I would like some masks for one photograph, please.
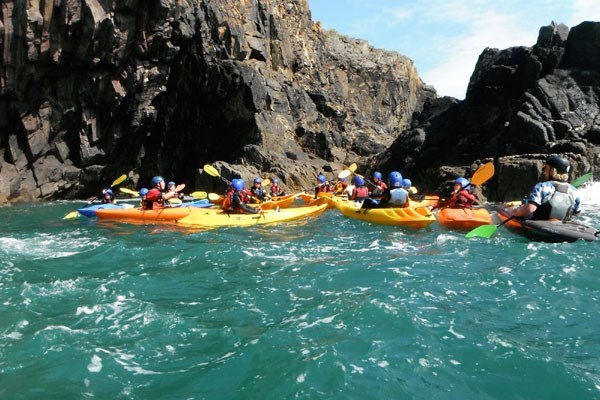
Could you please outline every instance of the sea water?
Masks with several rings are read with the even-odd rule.
[[[447,231],[435,224],[417,231],[377,225],[346,218],[334,210],[300,222],[253,227],[193,231],[172,225],[130,224],[83,218],[63,220],[65,214],[81,206],[78,202],[16,205],[0,208],[0,399],[600,399],[600,242],[550,243],[531,242],[500,227],[491,239],[465,239],[464,232]],[[586,211],[579,220],[600,228],[600,186],[594,185],[582,190]]]

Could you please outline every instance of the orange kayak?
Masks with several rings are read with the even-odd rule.
[[[465,208],[449,208],[441,208],[437,213],[436,217],[439,224],[448,229],[463,230],[469,231],[479,226],[484,225],[492,224],[492,220],[488,211],[483,208],[475,208],[471,209]]]
[[[99,209],[95,211],[95,215],[99,218],[103,219],[122,220],[154,221],[174,221],[185,217],[191,213],[194,208],[192,207],[174,207],[151,210],[144,210],[137,208],[131,208],[127,209],[117,208]]]

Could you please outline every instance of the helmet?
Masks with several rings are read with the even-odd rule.
[[[354,182],[356,186],[363,186],[365,182],[363,178],[359,176],[355,176],[354,178]]]
[[[274,184],[278,184],[279,183],[279,179],[278,178],[274,178],[273,181]]]
[[[175,186],[176,184],[175,182],[172,181],[168,182],[167,187],[168,188],[172,187],[170,186]]]
[[[410,179],[406,178],[405,177],[402,181],[402,187],[405,188],[410,188],[412,185],[412,183]]]
[[[467,187],[470,183],[468,179],[462,177],[458,177],[454,182],[456,184],[460,184],[463,189]]]
[[[239,179],[233,179],[232,182],[232,186],[235,190],[240,191],[238,190],[243,190],[245,186],[245,183],[243,179]]]
[[[255,184],[259,183],[258,184],[262,183],[262,179],[258,177],[256,177],[255,179],[254,177],[253,183]]]
[[[139,192],[140,196],[145,196],[150,191],[146,188],[141,188]]]
[[[344,177],[340,178],[339,177],[339,181],[344,182],[346,182],[346,178]]]
[[[324,183],[326,182],[326,177],[324,175],[320,174],[317,178],[319,182]]]
[[[161,176],[154,176],[151,181],[152,185],[156,185],[164,181],[163,177]]]
[[[110,189],[105,189],[103,192],[103,193],[105,196],[108,195],[112,197],[114,197],[114,195],[113,191],[109,188]]]
[[[388,176],[388,180],[389,186],[398,188],[401,187],[402,179],[402,175],[397,171],[392,171]]]
[[[376,179],[382,180],[382,176],[381,172],[376,171],[375,173],[374,171],[373,178]]]
[[[552,155],[547,158],[545,163],[556,169],[559,174],[569,173],[570,169],[570,162],[565,158],[560,156],[554,155]]]

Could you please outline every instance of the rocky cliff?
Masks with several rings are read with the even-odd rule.
[[[371,169],[392,170],[397,169],[412,177],[423,191],[442,192],[448,188],[448,181],[460,175],[469,175],[480,162],[494,160],[497,174],[486,186],[485,194],[491,199],[500,201],[518,199],[527,193],[538,177],[547,154],[558,153],[567,156],[573,164],[572,179],[600,166],[600,22],[585,22],[570,29],[562,24],[553,23],[540,29],[537,43],[531,47],[516,47],[503,50],[487,48],[481,54],[471,78],[465,100],[460,102],[451,98],[438,98],[427,102],[422,112],[416,115],[411,127],[402,133],[388,150],[373,160]]]
[[[215,183],[198,176],[198,166],[221,159],[249,177],[255,174],[278,176],[290,187],[311,187],[318,172],[336,173],[343,163],[365,162],[385,150],[410,123],[413,113],[420,110],[425,100],[435,98],[435,92],[422,83],[410,59],[396,53],[373,49],[366,42],[327,32],[312,20],[306,0],[86,0],[3,0],[0,9],[0,202],[81,197],[93,194],[126,172],[129,187],[147,186],[150,177],[158,173],[191,187]]]

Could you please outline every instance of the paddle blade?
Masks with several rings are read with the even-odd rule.
[[[271,180],[268,178],[266,178],[262,180],[261,186],[267,186],[271,184]]]
[[[201,191],[195,191],[190,194],[191,197],[198,199],[206,199],[208,195],[207,192]]]
[[[493,162],[489,162],[479,167],[471,179],[471,185],[481,185],[487,181],[493,176],[495,172],[495,168]]]
[[[111,185],[111,187],[115,186],[121,183],[127,179],[127,175],[124,174],[122,175],[114,181],[113,182]]]
[[[350,164],[347,169],[351,171],[351,172],[355,172],[357,169],[357,164],[355,163]]]
[[[139,196],[139,192],[126,188],[119,188],[120,192],[134,196]]]
[[[215,201],[220,199],[221,197],[221,196],[215,193],[208,193],[208,197],[210,201]]]
[[[209,164],[205,164],[203,168],[204,172],[205,172],[212,176],[216,177],[220,177],[220,173],[219,172],[216,168]]]
[[[63,219],[72,219],[78,217],[79,214],[78,211],[72,211],[74,212],[70,212],[63,217]]]
[[[468,232],[465,236],[467,238],[477,237],[490,238],[496,231],[498,227],[497,225],[482,225]]]
[[[338,179],[343,179],[349,177],[352,173],[353,172],[348,169],[346,169],[342,171],[338,174]]]
[[[418,189],[416,187],[412,186],[409,189],[409,193],[413,194],[417,194],[418,193]]]
[[[172,198],[168,200],[169,204],[174,205],[178,205],[182,204],[182,200],[177,198]]]
[[[591,172],[586,174],[585,174],[576,179],[572,182],[572,186],[573,186],[576,188],[589,181],[593,177],[593,173]]]

